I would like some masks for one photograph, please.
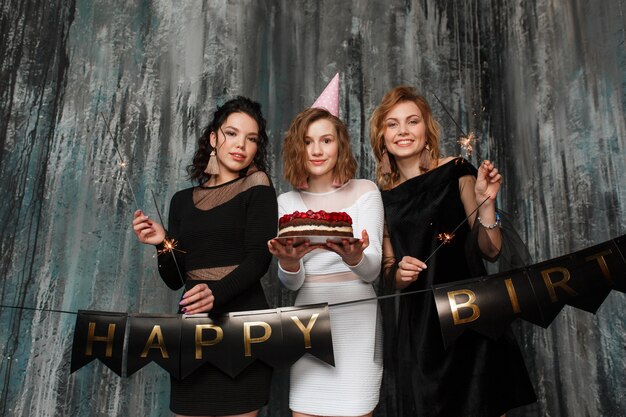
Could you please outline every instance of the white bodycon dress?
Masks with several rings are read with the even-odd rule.
[[[291,367],[290,406],[292,411],[317,415],[359,416],[371,412],[378,403],[382,372],[382,341],[377,301],[371,301],[342,306],[330,307],[331,328],[335,361],[335,368],[307,353]],[[279,267],[278,276],[285,287],[298,292],[295,305],[304,305],[326,302],[330,304],[357,299],[370,298],[376,295],[371,283],[379,277],[381,263],[384,217],[381,196],[375,184],[368,180],[351,180],[339,188],[327,193],[313,193],[302,191],[291,191],[278,197],[279,216],[296,211],[318,210],[347,212],[352,218],[355,237],[361,237],[362,229],[367,231],[370,242],[360,263],[350,268],[335,252],[320,249],[312,251],[303,258],[299,272],[294,273],[286,272]]]

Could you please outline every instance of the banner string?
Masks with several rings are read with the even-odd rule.
[[[333,307],[342,306],[370,301],[386,299],[390,298],[394,298],[421,293],[429,291],[432,291],[432,288],[424,289],[406,292],[391,294],[363,299],[354,300],[335,303],[328,304],[329,307]]]
[[[8,305],[0,304],[0,308],[18,309],[23,310],[37,311],[48,312],[53,312],[69,314],[77,315],[79,313],[78,312],[62,310],[52,309],[37,308],[20,306],[12,306]]]
[[[367,298],[341,302],[328,304],[329,307],[343,306],[353,304],[377,300],[381,300],[390,298],[394,298],[432,291],[432,287],[426,289],[416,290],[407,292],[403,292]],[[0,304],[0,308],[22,309],[26,310],[72,314],[76,315],[78,313],[64,310],[46,309],[27,307],[4,305]],[[466,217],[461,221],[451,233],[452,236],[462,225],[466,223],[469,219],[489,198],[488,196]],[[437,246],[424,262],[426,262],[432,258],[436,253],[446,242],[445,240]],[[152,195],[161,223],[162,223],[161,215],[154,194],[151,190]],[[182,281],[182,276],[174,255],[173,251],[171,252]],[[450,283],[450,285],[455,285],[455,283]]]
[[[392,294],[368,298],[349,301],[336,303],[328,304],[329,307],[342,306],[344,305],[379,300],[404,296],[425,292],[433,290],[429,288],[427,289],[417,290],[408,292]],[[76,315],[79,313],[75,311],[60,310],[56,309],[37,308],[20,306],[15,306],[0,304],[0,309],[5,308],[9,309],[13,309],[35,311],[47,312],[62,313]],[[305,306],[297,306],[300,307],[307,307]],[[125,314],[131,314],[130,312]]]
[[[432,287],[424,289],[385,295],[362,299],[348,301],[328,304],[329,307],[344,306],[346,305],[385,299],[394,298],[432,291],[433,291]],[[38,308],[19,306],[15,306],[0,304],[0,309],[4,308],[25,310],[47,312],[63,313],[77,315],[79,312],[72,311],[53,309]],[[453,282],[448,285],[453,286],[457,284]],[[306,307],[306,305],[298,306],[299,307]],[[128,314],[136,314],[134,313],[125,313]]]

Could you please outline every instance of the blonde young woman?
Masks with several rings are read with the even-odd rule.
[[[377,164],[376,174],[384,202],[387,231],[384,241],[383,279],[392,290],[409,291],[428,289],[434,285],[448,283],[486,274],[481,258],[493,259],[498,256],[502,245],[500,222],[494,204],[503,178],[492,163],[484,160],[478,169],[462,158],[441,158],[439,152],[439,128],[425,99],[412,88],[402,86],[388,91],[370,119],[370,138]],[[430,291],[398,298],[397,339],[385,353],[397,388],[398,416],[500,416],[509,409],[537,401],[519,349],[511,331],[495,341],[473,332],[465,332],[452,346],[444,349],[434,298]],[[452,232],[469,215],[469,220],[425,265],[423,261],[441,244],[440,234]],[[470,216],[479,205],[477,212]]]
[[[278,196],[279,216],[296,211],[346,211],[353,220],[353,227],[358,239],[344,239],[341,243],[326,242],[311,244],[308,240],[299,246],[292,240],[274,239],[268,242],[269,249],[278,260],[279,278],[285,287],[298,293],[295,304],[302,305],[325,302],[336,303],[374,297],[375,293],[371,283],[379,276],[381,262],[383,223],[383,209],[379,191],[372,181],[355,179],[356,162],[351,152],[347,129],[339,119],[324,109],[310,108],[300,113],[293,121],[284,141],[283,156],[285,178],[297,189]],[[331,327],[335,360],[335,368],[307,354],[291,367],[290,406],[294,417],[317,416],[370,416],[377,405],[382,374],[380,328],[377,328],[377,302],[370,302],[330,307]]]

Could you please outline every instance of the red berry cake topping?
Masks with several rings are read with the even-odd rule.
[[[347,213],[343,212],[327,212],[322,210],[315,212],[309,210],[306,212],[302,212],[296,211],[290,214],[286,214],[282,216],[279,220],[279,225],[282,225],[287,222],[291,221],[295,219],[309,219],[331,221],[339,221],[343,222],[352,223],[352,219]]]

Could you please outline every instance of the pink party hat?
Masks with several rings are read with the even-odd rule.
[[[321,108],[327,110],[336,117],[339,117],[339,73],[337,73],[332,79],[311,107],[316,108]]]

